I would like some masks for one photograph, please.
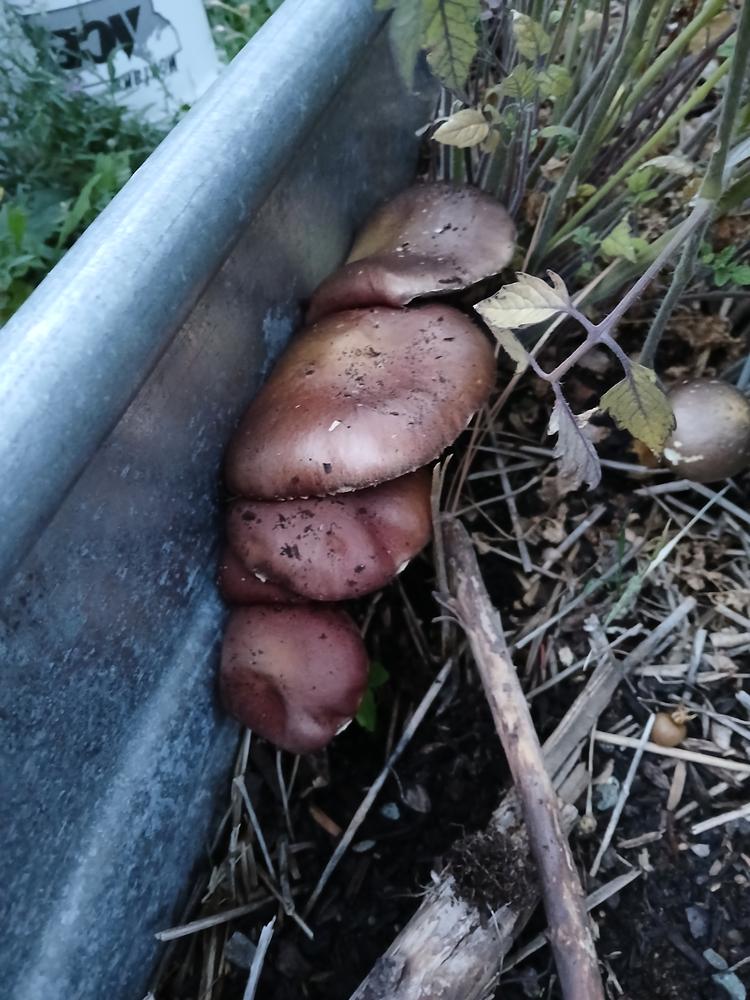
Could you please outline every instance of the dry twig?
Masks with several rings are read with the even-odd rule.
[[[508,654],[499,617],[489,598],[466,530],[455,520],[445,520],[443,527],[443,539],[448,559],[451,604],[467,635],[522,806],[531,850],[538,866],[545,909],[550,927],[550,941],[564,995],[571,1000],[593,1000],[604,997],[584,896],[561,824],[556,795],[543,758],[526,700]]]

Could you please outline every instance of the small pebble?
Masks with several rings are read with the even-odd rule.
[[[249,971],[256,951],[256,945],[245,935],[238,931],[233,933],[227,942],[224,952],[226,959],[238,968]]]
[[[709,919],[705,908],[698,906],[688,906],[685,911],[690,931],[694,938],[701,938],[707,934],[709,926]]]
[[[393,802],[386,802],[380,809],[380,814],[386,819],[393,821],[397,821],[400,817],[400,811],[397,804]]]
[[[612,776],[605,782],[593,786],[592,795],[594,808],[598,811],[606,811],[612,809],[615,805],[618,799],[620,790],[620,782],[616,777]]]

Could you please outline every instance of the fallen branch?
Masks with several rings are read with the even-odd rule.
[[[417,911],[359,987],[350,1000],[472,1000],[485,996],[488,985],[495,980],[512,945],[540,898],[534,882],[525,900],[483,901],[485,905],[466,894],[449,867],[441,875],[433,875],[434,883]],[[692,597],[684,601],[619,664],[609,655],[596,669],[544,747],[545,762],[562,802],[575,802],[586,786],[586,771],[581,765],[566,779],[567,762],[580,748],[602,711],[607,707],[623,675],[661,645],[697,605]],[[483,835],[488,845],[507,838],[513,844],[523,827],[515,791],[511,791],[496,809]],[[563,825],[569,829],[575,811],[563,808]],[[461,857],[471,845],[459,845],[456,853]],[[511,883],[503,867],[499,876]],[[499,856],[494,864],[503,865]]]
[[[447,557],[451,595],[450,604],[466,632],[521,804],[531,851],[538,867],[544,906],[550,929],[550,942],[564,996],[570,1000],[598,1000],[604,996],[590,924],[585,905],[585,898],[561,823],[556,793],[547,770],[527,702],[508,654],[498,613],[489,599],[468,534],[459,521],[452,519],[443,522],[443,539]]]
[[[443,873],[419,909],[352,996],[350,1000],[475,1000],[486,995],[515,939],[538,904],[539,895],[534,868],[529,858],[528,841],[517,798],[510,794],[495,812],[486,830],[466,838],[454,849],[454,865],[458,870],[463,862],[481,864],[481,857],[491,853],[496,864],[498,851],[507,862],[496,874],[506,899],[489,899],[494,880],[489,870],[486,879],[489,888],[480,904],[475,893],[470,898],[460,873]],[[566,795],[577,799],[585,786],[585,770],[581,767],[571,778]],[[573,806],[563,805],[562,823],[567,833],[571,830],[578,814]]]

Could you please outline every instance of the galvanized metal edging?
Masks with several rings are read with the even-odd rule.
[[[137,173],[0,333],[0,564],[0,586],[10,576],[117,421],[226,256],[247,221],[273,187],[290,155],[331,99],[383,19],[373,12],[373,0],[287,0]]]

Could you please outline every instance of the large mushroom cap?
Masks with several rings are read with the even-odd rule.
[[[358,630],[347,614],[337,609],[306,605],[293,607],[256,607],[235,609],[230,615],[224,638],[220,672],[220,687],[223,701],[228,711],[243,724],[281,748],[296,753],[312,752],[326,745],[355,714],[367,686],[368,658]]]
[[[247,568],[244,562],[230,547],[226,547],[220,559],[217,580],[218,589],[225,602],[230,605],[285,604],[294,604],[303,602],[304,598],[282,586],[259,578]]]
[[[403,306],[418,297],[461,290],[484,278],[499,273],[512,259],[516,234],[515,226],[507,210],[491,197],[473,187],[437,183],[418,185],[407,189],[376,211],[358,235],[346,264],[322,283],[312,297],[308,315],[310,322],[330,313],[349,308],[371,305]]]
[[[695,379],[681,382],[667,393],[675,416],[675,428],[664,447],[664,458],[679,475],[697,482],[712,482],[735,475],[750,465],[750,402],[744,394],[728,383],[714,379]]]
[[[494,381],[495,363],[492,347],[479,328],[454,308],[433,305],[405,310],[384,309],[353,310],[331,316],[302,331],[292,342],[244,416],[229,446],[226,471],[229,490],[242,496],[265,499],[327,495],[367,487],[402,475],[431,461],[460,434],[473,413],[486,401]]]
[[[369,489],[330,497],[279,501],[237,500],[230,509],[227,521],[227,535],[230,545],[250,572],[258,573],[265,579],[312,600],[331,601],[345,600],[377,590],[391,580],[408,561],[427,544],[431,535],[431,476],[426,468]]]

